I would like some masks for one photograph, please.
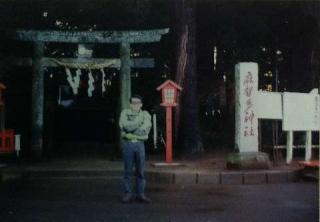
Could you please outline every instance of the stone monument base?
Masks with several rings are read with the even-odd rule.
[[[151,165],[154,167],[176,167],[185,166],[185,164],[173,162],[174,163],[169,163],[162,162],[158,163],[152,163]]]
[[[233,153],[229,154],[226,161],[227,163],[227,169],[250,170],[259,169],[270,169],[270,165],[271,165],[268,154],[261,152],[243,152],[241,153]]]

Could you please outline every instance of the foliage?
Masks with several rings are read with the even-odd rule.
[[[166,12],[170,11],[165,1],[155,0],[142,0],[138,1],[134,0],[70,0],[66,1],[58,0],[17,0],[13,1],[8,1],[1,3],[0,7],[1,17],[0,27],[31,29],[39,29],[78,30],[113,30],[151,28],[163,27],[167,26],[169,21]]]

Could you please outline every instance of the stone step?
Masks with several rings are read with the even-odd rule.
[[[176,172],[166,172],[146,171],[145,174],[147,182],[163,184],[176,184],[180,185],[189,184],[201,184],[224,185],[238,185],[261,184],[287,183],[298,181],[301,177],[301,170],[262,170],[260,171],[224,171],[212,173],[198,173]],[[89,170],[26,170],[22,171],[12,170],[0,170],[1,181],[4,181],[18,179],[94,179],[117,180],[122,180],[122,171]]]

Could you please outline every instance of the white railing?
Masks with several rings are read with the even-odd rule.
[[[274,149],[286,149],[287,153],[286,156],[286,160],[287,164],[290,164],[292,162],[293,156],[293,149],[301,149],[305,148],[305,161],[310,161],[312,158],[312,148],[320,148],[320,130],[319,133],[319,145],[312,145],[312,131],[306,131],[306,135],[305,144],[303,145],[294,145],[293,142],[293,135],[294,131],[287,131],[287,144],[285,145],[278,145],[274,146]]]

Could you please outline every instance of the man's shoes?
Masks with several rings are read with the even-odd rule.
[[[136,199],[138,202],[147,203],[151,203],[152,202],[150,198],[146,197],[143,193],[143,195],[138,195],[136,198]]]
[[[126,193],[122,198],[121,202],[124,203],[128,203],[132,201],[132,196],[133,198],[132,194],[128,193]]]

